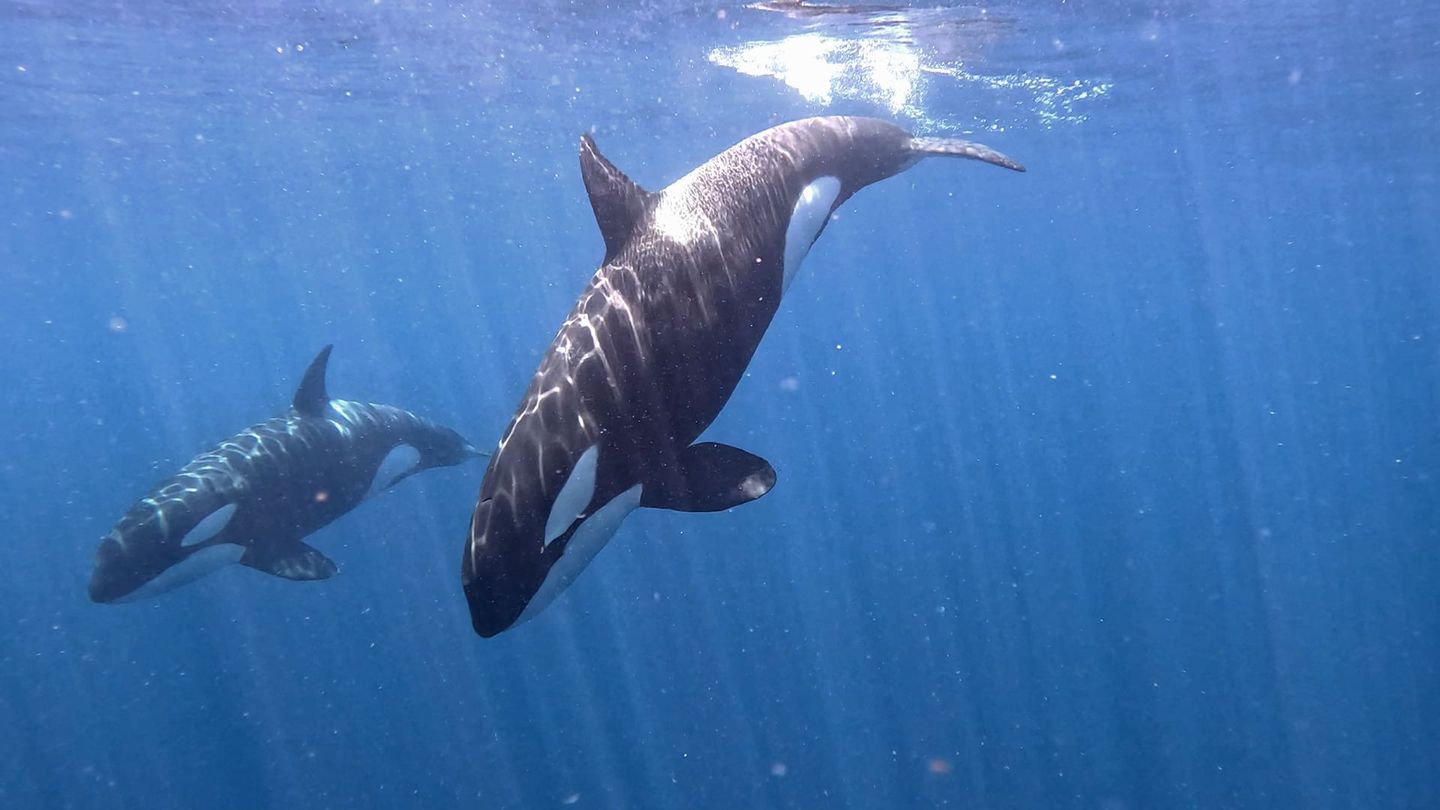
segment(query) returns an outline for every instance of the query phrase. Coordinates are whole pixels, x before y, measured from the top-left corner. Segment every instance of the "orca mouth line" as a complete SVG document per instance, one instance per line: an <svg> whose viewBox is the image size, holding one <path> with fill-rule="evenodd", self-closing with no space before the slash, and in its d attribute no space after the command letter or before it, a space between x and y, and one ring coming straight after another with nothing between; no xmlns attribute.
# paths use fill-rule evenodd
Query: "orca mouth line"
<svg viewBox="0 0 1440 810"><path fill-rule="evenodd" d="M97 572L91 579L88 586L88 594L90 601L96 604L116 604L123 603L140 588L136 587L125 587L119 584L113 577Z"/></svg>
<svg viewBox="0 0 1440 810"><path fill-rule="evenodd" d="M123 565L123 549L120 543L112 537L105 537L96 552L93 570L88 586L88 594L91 601L100 604L111 603L123 598L135 589L124 589L119 582L119 570Z"/></svg>
<svg viewBox="0 0 1440 810"><path fill-rule="evenodd" d="M111 604L126 596L125 592L119 592L107 583L97 578L92 578L88 588L88 594L91 601L97 604Z"/></svg>

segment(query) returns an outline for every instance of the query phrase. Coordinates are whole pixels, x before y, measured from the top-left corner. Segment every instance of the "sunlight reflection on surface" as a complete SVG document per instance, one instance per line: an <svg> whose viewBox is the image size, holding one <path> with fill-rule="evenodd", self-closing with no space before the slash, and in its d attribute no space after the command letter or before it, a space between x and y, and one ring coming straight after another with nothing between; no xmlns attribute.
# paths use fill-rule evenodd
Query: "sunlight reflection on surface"
<svg viewBox="0 0 1440 810"><path fill-rule="evenodd" d="M1086 120L1082 105L1107 96L1111 89L1110 83L1052 77L1036 73L985 74L961 59L936 57L909 39L874 35L840 36L812 30L782 38L711 49L708 61L749 76L768 77L782 82L813 104L825 107L839 100L857 100L871 103L932 129L975 128L997 131L1007 128L1007 122L995 120L959 121L933 113L926 105L927 97L947 86L963 86L1001 97L1003 104L1045 128L1060 124L1077 124Z"/></svg>

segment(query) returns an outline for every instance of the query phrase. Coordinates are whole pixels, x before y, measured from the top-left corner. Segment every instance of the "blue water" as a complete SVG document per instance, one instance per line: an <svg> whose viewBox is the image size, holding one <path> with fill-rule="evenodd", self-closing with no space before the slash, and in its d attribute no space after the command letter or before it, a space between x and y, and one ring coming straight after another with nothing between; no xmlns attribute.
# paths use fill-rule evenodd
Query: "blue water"
<svg viewBox="0 0 1440 810"><path fill-rule="evenodd" d="M1440 807L1440 614L1440 12L1433 3L1025 2L854 15L789 16L726 3L279 3L0 0L0 515L0 804L6 807L1207 808ZM342 566L335 580L297 585L235 566L147 605L90 605L85 588L96 542L140 494L212 443L283 408L313 352L333 341L332 394L399 405L452 425L482 446L497 440L546 344L603 253L575 162L582 131L641 183L657 189L744 136L793 117L836 112L885 116L926 134L969 134L1027 163L1025 176L973 163L931 161L859 194L819 241L730 406L707 435L770 458L781 480L765 499L717 516L639 511L573 588L536 621L487 641L472 634L457 571L481 464L421 474L310 539Z"/></svg>

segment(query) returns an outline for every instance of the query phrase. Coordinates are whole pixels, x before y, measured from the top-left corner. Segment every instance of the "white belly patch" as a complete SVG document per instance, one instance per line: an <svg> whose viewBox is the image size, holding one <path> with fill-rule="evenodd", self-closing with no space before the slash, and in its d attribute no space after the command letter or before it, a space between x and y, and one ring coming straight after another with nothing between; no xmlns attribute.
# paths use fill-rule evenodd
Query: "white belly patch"
<svg viewBox="0 0 1440 810"><path fill-rule="evenodd" d="M642 485L636 485L613 499L585 519L572 535L562 555L549 570L544 581L515 623L517 625L529 620L543 610L562 592L566 589L612 538L625 518L638 507L641 499Z"/></svg>
<svg viewBox="0 0 1440 810"><path fill-rule="evenodd" d="M827 220L841 188L840 181L831 175L815 179L803 189L796 202L786 231L784 250L784 271L782 292L788 290L800 266Z"/></svg>
<svg viewBox="0 0 1440 810"><path fill-rule="evenodd" d="M198 549L176 564L166 569L131 593L114 601L119 602L132 602L148 599L196 580L228 565L238 562L247 550L243 547L229 542Z"/></svg>
<svg viewBox="0 0 1440 810"><path fill-rule="evenodd" d="M366 496L370 497L387 489L401 478L414 471L419 464L421 456L416 448L408 444L399 444L390 450L377 468Z"/></svg>

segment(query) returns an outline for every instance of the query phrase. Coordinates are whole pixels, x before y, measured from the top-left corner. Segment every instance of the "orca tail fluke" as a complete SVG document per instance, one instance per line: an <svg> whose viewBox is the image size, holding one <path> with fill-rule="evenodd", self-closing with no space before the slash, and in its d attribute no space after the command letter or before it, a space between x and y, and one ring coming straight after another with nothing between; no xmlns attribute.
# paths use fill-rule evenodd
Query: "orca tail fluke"
<svg viewBox="0 0 1440 810"><path fill-rule="evenodd" d="M915 137L911 139L910 148L921 157L937 156L956 157L977 160L1019 172L1027 171L1023 165L1009 157L983 144L954 138Z"/></svg>

